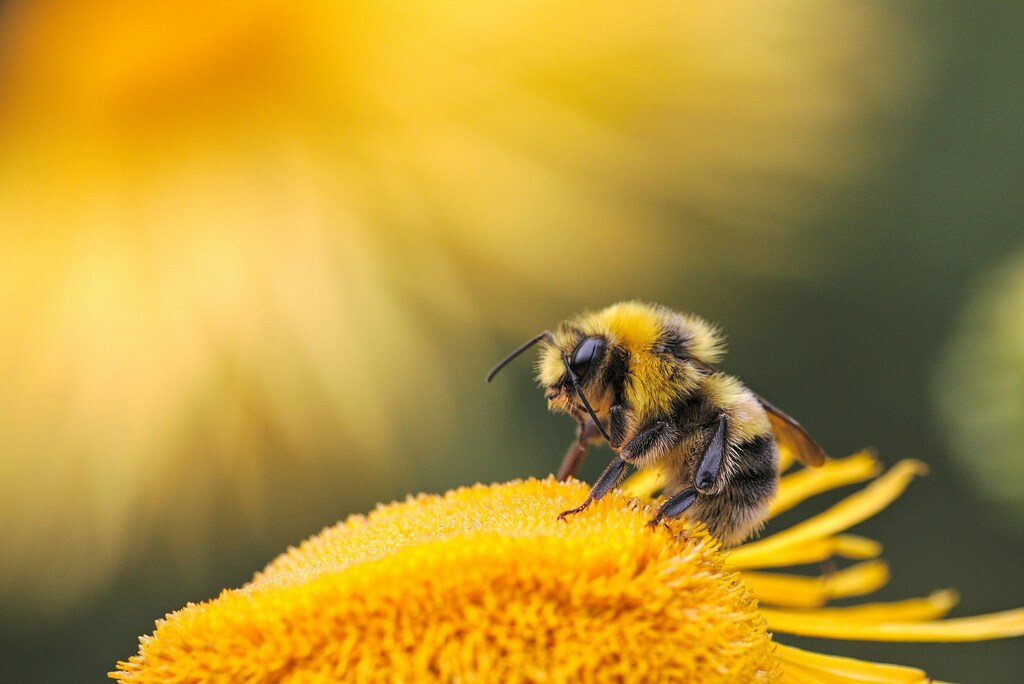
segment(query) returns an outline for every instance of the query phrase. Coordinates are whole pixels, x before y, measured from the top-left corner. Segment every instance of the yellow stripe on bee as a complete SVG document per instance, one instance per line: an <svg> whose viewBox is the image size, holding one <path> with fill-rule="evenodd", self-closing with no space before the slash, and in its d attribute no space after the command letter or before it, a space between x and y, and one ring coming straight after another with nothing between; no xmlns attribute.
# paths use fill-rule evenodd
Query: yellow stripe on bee
<svg viewBox="0 0 1024 684"><path fill-rule="evenodd" d="M654 346L662 339L666 323L665 318L658 308L636 302L624 302L608 307L592 316L584 316L577 320L576 325L587 334L605 335L611 345L621 347L629 356L629 380L625 389L626 399L641 422L653 415L669 413L674 400L684 392L692 388L673 375L674 369L671 361L651 352Z"/></svg>
<svg viewBox="0 0 1024 684"><path fill-rule="evenodd" d="M632 354L648 352L660 337L664 327L663 317L652 307L635 302L624 302L605 308L594 317L600 327L604 328L613 335L615 340L622 345ZM594 333L601 333L600 329Z"/></svg>
<svg viewBox="0 0 1024 684"><path fill-rule="evenodd" d="M630 354L630 379L625 388L626 400L636 414L636 419L642 423L652 416L668 414L675 399L687 391L688 386L673 378L670 363L655 354Z"/></svg>

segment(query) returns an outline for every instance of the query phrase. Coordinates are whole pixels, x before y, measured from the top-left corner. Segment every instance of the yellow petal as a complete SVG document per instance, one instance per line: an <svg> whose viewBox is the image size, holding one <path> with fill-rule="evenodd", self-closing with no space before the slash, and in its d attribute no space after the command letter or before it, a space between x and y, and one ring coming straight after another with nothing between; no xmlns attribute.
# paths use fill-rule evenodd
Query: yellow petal
<svg viewBox="0 0 1024 684"><path fill-rule="evenodd" d="M632 474L620 487L621 491L627 496L642 499L650 499L656 491L660 489L664 483L664 473L659 467L641 469Z"/></svg>
<svg viewBox="0 0 1024 684"><path fill-rule="evenodd" d="M820 681L859 682L928 682L925 672L915 668L873 662L816 653L777 643L776 653L783 661L785 674L789 675L793 667L814 677Z"/></svg>
<svg viewBox="0 0 1024 684"><path fill-rule="evenodd" d="M768 620L771 630L804 636L856 640L890 641L949 642L976 641L1024 636L1024 608L970 617L920 622L901 621L897 622L863 623L852 622L827 616L822 617L809 612L805 613L767 608L760 611Z"/></svg>
<svg viewBox="0 0 1024 684"><path fill-rule="evenodd" d="M747 584L762 603L793 607L812 607L822 605L831 599L863 595L874 591L885 585L889 576L888 567L885 562L876 560L857 564L826 576L808 577L778 573L744 572L743 577Z"/></svg>
<svg viewBox="0 0 1024 684"><path fill-rule="evenodd" d="M754 567L759 559L766 559L784 549L808 543L846 529L876 514L899 496L914 477L927 473L927 467L922 462L914 460L903 460L894 465L889 471L864 488L836 504L826 511L795 525L791 528L754 542L733 549L731 556L734 563L741 562L746 567Z"/></svg>
<svg viewBox="0 0 1024 684"><path fill-rule="evenodd" d="M848 622L876 623L890 621L919 621L934 620L945 616L956 604L959 598L957 592L949 589L934 592L928 597L889 602L880 602L842 607L820 608L808 611L784 610L777 611L786 615L810 618L824 618Z"/></svg>
<svg viewBox="0 0 1024 684"><path fill-rule="evenodd" d="M882 553L882 545L877 541L858 535L853 535L845 534L843 535L838 535L829 539L833 546L834 554L843 557L853 559L865 559L877 557Z"/></svg>
<svg viewBox="0 0 1024 684"><path fill-rule="evenodd" d="M784 473L792 466L795 461L795 454L784 445L779 445L778 449L779 453L779 460L778 469L780 473Z"/></svg>
<svg viewBox="0 0 1024 684"><path fill-rule="evenodd" d="M782 478L778 495L771 505L769 517L773 517L791 508L814 495L849 484L862 481L878 475L880 471L880 465L870 450L864 450L845 458L826 461L820 468L805 468Z"/></svg>
<svg viewBox="0 0 1024 684"><path fill-rule="evenodd" d="M787 667L782 673L780 681L784 684L830 684L824 680L812 676L805 671L797 667Z"/></svg>
<svg viewBox="0 0 1024 684"><path fill-rule="evenodd" d="M824 561L836 556L859 560L875 558L881 554L882 546L876 541L856 535L838 535L822 539L814 540L803 545L786 548L771 556L739 554L738 560L734 555L729 557L728 564L732 569L764 568L800 565Z"/></svg>

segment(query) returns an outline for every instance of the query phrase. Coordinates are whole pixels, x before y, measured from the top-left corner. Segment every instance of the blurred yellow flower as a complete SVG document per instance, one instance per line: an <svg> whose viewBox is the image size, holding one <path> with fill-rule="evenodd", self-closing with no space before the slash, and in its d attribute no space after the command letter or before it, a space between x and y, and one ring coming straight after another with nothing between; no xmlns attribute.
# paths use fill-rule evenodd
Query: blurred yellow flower
<svg viewBox="0 0 1024 684"><path fill-rule="evenodd" d="M225 591L215 600L188 606L158 622L154 635L142 638L140 650L109 676L127 684L190 681L473 681L928 682L921 670L817 654L772 642L772 632L841 638L909 641L990 639L1024 634L1024 609L971 618L937 621L957 600L951 590L908 601L811 610L831 598L858 596L877 589L888 577L884 562L870 559L820 579L753 570L834 557L873 558L880 552L876 541L838 533L879 511L899 495L923 465L905 460L862 490L827 511L782 532L724 553L703 528L675 522L652 530L645 526L650 513L623 492L614 492L566 525L556 515L587 493L585 484L534 480L460 489L441 496L421 496L348 519L281 555L242 589ZM776 512L818 492L876 475L878 463L865 453L785 477Z"/></svg>
<svg viewBox="0 0 1024 684"><path fill-rule="evenodd" d="M0 545L7 556L0 572L0 601L55 612L107 579L123 558L127 535L191 538L220 504L236 525L259 517L275 462L344 451L344 463L326 464L324 478L386 473L395 468L393 436L444 426L444 401L422 415L422 392L448 393L439 338L451 323L499 319L491 312L543 308L556 271L559 297L618 298L625 284L722 276L723 268L793 272L813 262L804 250L778 250L794 259L764 260L756 237L763 231L785 245L822 185L838 184L866 169L877 152L868 134L872 120L906 98L915 38L881 5L803 1L765 4L655 2L367 3L255 1L7 1L0 8L0 322L6 333L0 351ZM633 252L627 263L592 272L626 232Z"/></svg>
<svg viewBox="0 0 1024 684"><path fill-rule="evenodd" d="M958 464L970 477L976 487L1001 505L993 517L1001 524L1017 532L1024 530L1024 253L1019 252L986 276L962 313L955 333L947 344L944 355L935 372L935 398L943 426L953 445Z"/></svg>

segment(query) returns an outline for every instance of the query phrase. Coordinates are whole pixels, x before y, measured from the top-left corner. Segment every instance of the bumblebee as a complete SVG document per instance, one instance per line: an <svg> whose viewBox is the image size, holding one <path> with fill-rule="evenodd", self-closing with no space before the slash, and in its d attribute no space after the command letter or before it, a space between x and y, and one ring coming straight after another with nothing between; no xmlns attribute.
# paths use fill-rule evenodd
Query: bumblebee
<svg viewBox="0 0 1024 684"><path fill-rule="evenodd" d="M710 533L728 545L739 543L762 527L778 485L778 447L780 443L806 465L817 466L824 462L823 450L796 421L749 389L737 379L714 368L724 353L723 339L717 328L696 316L638 302L624 302L593 313L585 313L561 324L554 333L545 330L512 352L487 375L488 382L511 361L534 345L541 345L537 373L550 409L570 414L580 426L559 470L560 481L574 475L590 444L603 438L617 454L580 506L560 513L560 520L581 512L616 486L630 465L640 468L659 466L666 472L665 499L649 523L682 516L705 523Z"/></svg>

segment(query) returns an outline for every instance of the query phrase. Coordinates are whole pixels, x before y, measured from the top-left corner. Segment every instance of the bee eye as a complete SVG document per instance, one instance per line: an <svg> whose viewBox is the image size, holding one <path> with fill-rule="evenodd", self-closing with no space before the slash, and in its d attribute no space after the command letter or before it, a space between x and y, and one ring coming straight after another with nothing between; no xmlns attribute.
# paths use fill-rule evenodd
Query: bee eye
<svg viewBox="0 0 1024 684"><path fill-rule="evenodd" d="M605 347L605 343L603 339L599 337L590 337L583 340L575 349L569 363L570 371L578 377L582 377L589 369L595 357L599 357L603 354Z"/></svg>

